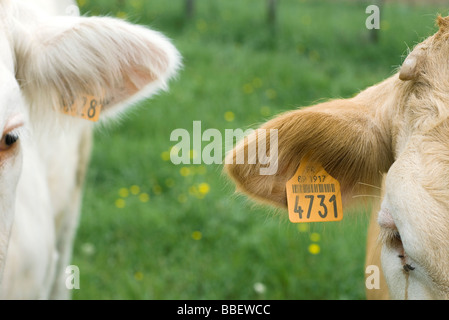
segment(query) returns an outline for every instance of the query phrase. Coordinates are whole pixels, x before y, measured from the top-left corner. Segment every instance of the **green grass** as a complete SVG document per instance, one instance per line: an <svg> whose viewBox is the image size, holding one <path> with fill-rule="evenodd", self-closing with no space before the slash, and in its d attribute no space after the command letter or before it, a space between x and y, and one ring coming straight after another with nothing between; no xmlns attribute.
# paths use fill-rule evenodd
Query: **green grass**
<svg viewBox="0 0 449 320"><path fill-rule="evenodd" d="M348 97L392 74L402 61L407 49L435 30L434 21L437 13L447 14L441 8L387 4L382 10L379 43L371 43L365 24L365 2L281 0L278 9L278 21L274 27L267 26L265 15L265 0L198 0L194 18L185 19L182 1L125 1L81 0L82 13L125 16L132 22L148 25L167 34L182 53L185 65L178 79L172 82L170 91L143 103L119 123L98 130L85 190L83 211L72 262L80 267L82 288L73 292L76 299L364 299L364 261L367 218L364 212L347 213L343 221L336 223L311 224L303 227L289 223L285 213L258 206L233 193L233 187L222 174L220 165L192 165L176 166L166 160L167 152L175 143L170 141L170 133L177 128L184 128L191 132L193 120L201 120L203 131L209 128L225 129L252 128L282 111L311 104L324 98ZM313 243L320 245L320 254L311 254L307 248ZM262 294L254 289L255 283L262 283L266 289ZM127 196L120 189L138 185ZM138 198L141 193L150 195L147 203ZM226 112L234 116L233 122L225 120Z"/></svg>

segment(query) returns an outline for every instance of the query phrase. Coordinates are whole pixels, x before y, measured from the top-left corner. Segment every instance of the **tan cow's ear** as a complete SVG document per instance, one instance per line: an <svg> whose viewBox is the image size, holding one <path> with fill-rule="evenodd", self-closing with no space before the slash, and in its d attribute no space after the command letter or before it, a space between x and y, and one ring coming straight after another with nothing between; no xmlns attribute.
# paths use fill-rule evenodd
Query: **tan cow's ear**
<svg viewBox="0 0 449 320"><path fill-rule="evenodd" d="M328 173L340 182L343 200L347 204L354 192L359 192L367 184L376 186L381 184L382 173L387 171L393 161L391 146L391 139L380 128L379 124L374 123L374 118L369 109L348 100L336 100L304 109L288 112L266 123L262 127L243 140L228 154L225 160L225 171L237 185L237 190L245 193L257 200L281 207L286 207L286 183L295 173L304 155L308 154L313 161L318 161ZM260 173L264 165L250 157L243 163L237 161L238 157L245 159L245 155L251 154L251 150L258 150L261 134L267 134L271 130L277 130L278 141L277 164L277 171L272 174L264 175ZM272 146L267 144L266 145L271 152Z"/></svg>
<svg viewBox="0 0 449 320"><path fill-rule="evenodd" d="M443 17L440 15L438 15L436 22L439 27L440 31L447 31L449 28L449 16L445 17Z"/></svg>

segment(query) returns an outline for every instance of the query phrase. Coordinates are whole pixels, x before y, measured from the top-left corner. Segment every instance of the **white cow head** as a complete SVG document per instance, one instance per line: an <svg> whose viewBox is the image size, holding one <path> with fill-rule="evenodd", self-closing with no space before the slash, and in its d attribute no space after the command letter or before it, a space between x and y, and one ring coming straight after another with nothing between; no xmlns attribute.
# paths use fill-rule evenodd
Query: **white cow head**
<svg viewBox="0 0 449 320"><path fill-rule="evenodd" d="M54 150L65 145L52 145L53 139L63 132L53 129L63 127L67 136L71 134L81 136L84 130L91 130L92 122L64 114L64 110L79 114L87 110L83 104L94 99L93 108L102 103L100 121L118 114L131 104L166 88L167 82L175 73L180 65L180 55L168 39L158 32L117 19L106 17L53 16L33 6L33 1L26 2L7 0L0 0L0 125L2 136L0 143L0 279L4 268L11 228L14 218L14 205L18 196L15 192L18 179L25 184L27 180L21 174L21 157L31 168L30 160L44 162L47 156L64 158L64 150ZM48 187L43 180L42 184L34 186L37 192ZM49 206L48 219L52 219L56 209ZM57 12L56 1L39 1L52 5ZM25 149L30 145L37 151L33 154ZM36 196L37 202L33 207L38 210L40 198ZM90 116L99 111L91 109ZM52 189L64 188L58 185ZM61 176L67 171L64 167ZM76 167L68 170L76 171Z"/></svg>
<svg viewBox="0 0 449 320"><path fill-rule="evenodd" d="M236 182L238 189L259 200L282 207L286 206L286 181L292 177L304 155L308 154L323 165L328 173L340 181L343 196L347 201L355 195L366 194L369 188L365 185L382 186L382 177L386 174L384 196L378 220L381 228L382 256L382 265L392 298L449 298L449 58L449 18L438 17L439 31L417 46L410 54L397 74L349 99L332 101L283 114L263 125L261 129L278 129L278 172L273 176L259 176L261 164L235 164L236 156L253 149L261 130L243 141L228 155L226 171Z"/></svg>

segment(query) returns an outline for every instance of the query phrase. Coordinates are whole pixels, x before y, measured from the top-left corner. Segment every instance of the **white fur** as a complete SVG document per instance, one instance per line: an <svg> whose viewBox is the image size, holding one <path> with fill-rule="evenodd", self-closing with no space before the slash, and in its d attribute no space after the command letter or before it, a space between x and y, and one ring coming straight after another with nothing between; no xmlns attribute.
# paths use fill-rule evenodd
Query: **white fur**
<svg viewBox="0 0 449 320"><path fill-rule="evenodd" d="M19 142L14 148L15 153L0 152L0 298L27 299L68 298L71 294L65 287L65 269L70 262L74 237L80 211L82 174L88 161L93 123L85 120L62 114L61 109L69 97L76 98L87 94L106 100L100 120L111 118L122 112L133 103L154 94L159 90L166 89L168 80L174 76L181 63L179 53L166 37L155 31L112 18L66 16L58 17L54 15L74 14L66 8L75 5L73 1L42 0L38 1L0 0L0 129L20 115L24 122Z"/></svg>

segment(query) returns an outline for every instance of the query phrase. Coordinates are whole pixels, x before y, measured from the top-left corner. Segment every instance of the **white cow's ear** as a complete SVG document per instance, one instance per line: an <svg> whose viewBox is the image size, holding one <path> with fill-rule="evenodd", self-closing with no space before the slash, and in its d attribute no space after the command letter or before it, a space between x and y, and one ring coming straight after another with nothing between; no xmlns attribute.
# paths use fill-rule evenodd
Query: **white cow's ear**
<svg viewBox="0 0 449 320"><path fill-rule="evenodd" d="M103 104L102 114L111 115L121 111L125 107L162 89L166 89L168 80L175 75L181 64L180 54L167 38L158 32L117 19L106 17L63 17L45 21L32 31L27 31L16 49L17 59L17 77L26 96L41 108L50 105L57 109L69 107L80 109L87 99L96 99Z"/></svg>

